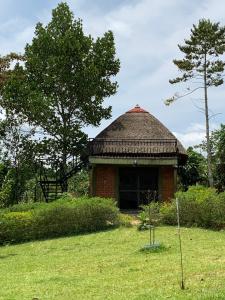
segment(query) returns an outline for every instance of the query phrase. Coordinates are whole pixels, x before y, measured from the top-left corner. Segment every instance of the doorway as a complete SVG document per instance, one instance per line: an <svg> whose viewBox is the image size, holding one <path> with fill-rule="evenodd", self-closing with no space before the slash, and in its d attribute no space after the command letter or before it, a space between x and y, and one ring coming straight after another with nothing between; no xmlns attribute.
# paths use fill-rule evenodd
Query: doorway
<svg viewBox="0 0 225 300"><path fill-rule="evenodd" d="M156 191L155 197L157 201L158 187L158 174L159 172L157 167L121 167L119 170L119 203L120 209L138 209L140 205L144 205L148 203L148 192Z"/></svg>

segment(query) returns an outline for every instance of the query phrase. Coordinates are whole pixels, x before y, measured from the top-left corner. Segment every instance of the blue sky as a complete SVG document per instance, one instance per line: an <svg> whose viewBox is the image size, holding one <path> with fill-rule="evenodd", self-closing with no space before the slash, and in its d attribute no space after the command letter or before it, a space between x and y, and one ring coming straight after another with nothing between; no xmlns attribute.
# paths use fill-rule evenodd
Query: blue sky
<svg viewBox="0 0 225 300"><path fill-rule="evenodd" d="M163 100L177 92L182 92L182 87L169 85L168 79L177 77L178 73L172 62L174 58L181 57L177 45L182 43L184 38L188 38L192 25L197 23L200 18L209 18L213 21L218 21L225 26L225 2L221 0L165 0L72 0L67 1L74 13L75 17L83 19L84 30L95 37L100 36L109 29L114 32L118 57L121 61L121 70L117 77L119 84L119 89L116 95L106 100L104 104L113 106L112 120L103 121L100 127L96 128L89 127L86 130L90 137L93 137L114 119L137 104L141 106L153 114L171 130L187 146L198 143L204 138L204 116L198 107L202 105L202 94L193 94L186 98L177 102L169 107L165 106ZM1 47L0 54L5 54L11 51L23 52L24 46L32 40L36 22L47 24L51 18L51 11L61 1L49 0L6 0L0 0L0 43ZM216 116L211 119L211 128L217 128L220 123L225 123L225 85L217 88L210 89L209 94L211 114Z"/></svg>

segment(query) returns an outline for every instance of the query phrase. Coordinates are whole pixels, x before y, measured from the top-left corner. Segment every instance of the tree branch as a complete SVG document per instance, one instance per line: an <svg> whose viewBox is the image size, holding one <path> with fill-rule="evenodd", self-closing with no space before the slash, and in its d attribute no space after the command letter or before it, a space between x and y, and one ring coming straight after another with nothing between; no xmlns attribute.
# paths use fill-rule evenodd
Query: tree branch
<svg viewBox="0 0 225 300"><path fill-rule="evenodd" d="M174 96L168 99L167 99L164 101L165 105L169 105L175 101L179 99L183 98L191 94L200 89L202 89L205 87L198 87L189 92L185 94L181 95L180 96L175 94Z"/></svg>

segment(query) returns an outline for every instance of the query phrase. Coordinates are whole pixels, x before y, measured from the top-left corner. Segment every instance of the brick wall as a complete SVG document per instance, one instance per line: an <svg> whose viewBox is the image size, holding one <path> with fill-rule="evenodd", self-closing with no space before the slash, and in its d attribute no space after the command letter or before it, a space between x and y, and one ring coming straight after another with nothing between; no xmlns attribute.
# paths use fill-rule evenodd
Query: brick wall
<svg viewBox="0 0 225 300"><path fill-rule="evenodd" d="M164 201L168 201L172 198L173 198L175 190L175 183L174 172L174 168L170 166L165 166L167 167L162 167L161 172L161 176L162 176L161 180L162 180L161 186L162 192L162 200Z"/></svg>
<svg viewBox="0 0 225 300"><path fill-rule="evenodd" d="M107 165L97 165L95 168L94 173L95 181L94 179L95 185L95 189L94 187L95 193L93 193L97 196L104 197L108 197L115 198L116 196L116 168L115 166Z"/></svg>
<svg viewBox="0 0 225 300"><path fill-rule="evenodd" d="M91 183L91 187L90 191L93 196L107 197L116 198L116 182L117 170L115 166L111 165L98 165L94 167ZM161 197L163 201L169 201L174 196L175 188L174 168L171 166L166 166L161 168Z"/></svg>

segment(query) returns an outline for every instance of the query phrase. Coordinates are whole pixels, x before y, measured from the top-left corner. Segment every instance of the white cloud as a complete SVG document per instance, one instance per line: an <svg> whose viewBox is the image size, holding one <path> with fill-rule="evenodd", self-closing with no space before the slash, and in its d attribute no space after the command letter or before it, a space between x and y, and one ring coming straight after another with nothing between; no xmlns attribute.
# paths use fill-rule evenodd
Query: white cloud
<svg viewBox="0 0 225 300"><path fill-rule="evenodd" d="M192 146L200 144L204 139L205 141L206 133L205 125L201 123L193 123L183 132L173 132L173 133L181 142L185 147ZM212 123L210 127L211 131L219 128L218 124L214 123Z"/></svg>
<svg viewBox="0 0 225 300"><path fill-rule="evenodd" d="M113 1L95 0L67 0L74 13L75 17L80 17L83 21L85 32L94 36L99 36L109 29L114 30L117 52L121 62L121 70L117 77L120 86L117 94L104 102L113 106L113 119L138 103L154 115L180 138L186 146L199 143L204 137L204 130L193 126L204 126L204 115L200 113L193 103L200 103L197 101L193 101L192 98L201 96L196 94L179 101L170 107L164 105L163 100L173 95L178 90L182 89L178 86L170 86L168 80L177 76L178 72L172 62L174 58L181 57L177 44L182 44L185 38L189 37L192 24L196 24L201 17L210 18L215 21L220 21L224 26L225 2L221 0L201 0L197 1L177 0L163 0ZM32 11L30 17L21 15L16 18L8 16L8 21L2 22L0 32L1 54L10 51L21 51L27 42L31 41L36 22L40 21L46 24L51 19L51 9L60 1L43 1L43 5ZM214 113L222 113L211 120L216 124L224 121L225 108L224 87L219 87L209 90L210 107ZM104 120L99 128L88 127L87 131L92 138L111 122ZM26 4L26 0L21 0L19 5ZM0 8L4 8L3 2L0 1ZM8 30L10 34L3 34ZM6 11L10 11L8 5ZM15 5L19 4L14 0Z"/></svg>

